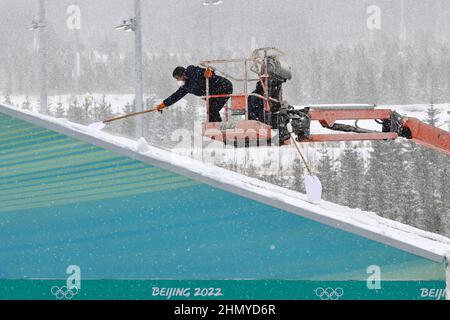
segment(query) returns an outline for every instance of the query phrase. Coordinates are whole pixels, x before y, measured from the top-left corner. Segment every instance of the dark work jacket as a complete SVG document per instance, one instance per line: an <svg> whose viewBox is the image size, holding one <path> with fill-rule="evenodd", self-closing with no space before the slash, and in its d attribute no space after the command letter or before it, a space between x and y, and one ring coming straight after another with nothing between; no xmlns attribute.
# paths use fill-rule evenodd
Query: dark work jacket
<svg viewBox="0 0 450 320"><path fill-rule="evenodd" d="M187 79L184 85L177 90L177 91L164 101L165 106L170 106L174 104L180 100L189 93L198 96L206 96L206 78L203 76L206 70L205 68L197 67L192 65L186 68L186 73ZM213 77L209 81L209 92L211 95L224 94L231 94L233 91L232 83L227 79L223 77L219 76L214 73Z"/></svg>

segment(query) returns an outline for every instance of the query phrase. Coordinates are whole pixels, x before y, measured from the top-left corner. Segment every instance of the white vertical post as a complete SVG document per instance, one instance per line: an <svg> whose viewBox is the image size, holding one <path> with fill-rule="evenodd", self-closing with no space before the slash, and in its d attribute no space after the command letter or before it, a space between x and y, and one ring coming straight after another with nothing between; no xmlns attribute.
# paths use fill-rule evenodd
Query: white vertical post
<svg viewBox="0 0 450 320"><path fill-rule="evenodd" d="M48 58L47 50L46 13L46 7L45 0L39 0L39 22L38 22L41 27L39 29L39 45L40 67L40 83L41 87L40 98L40 113L44 114L48 114L48 79L47 56Z"/></svg>
<svg viewBox="0 0 450 320"><path fill-rule="evenodd" d="M400 33L400 39L403 41L407 40L406 39L406 34L405 17L405 11L404 0L401 0L401 10Z"/></svg>
<svg viewBox="0 0 450 320"><path fill-rule="evenodd" d="M213 18L212 15L214 11L212 7L212 1L210 1L208 17L209 27L208 25L209 31L209 36L208 34L209 39L209 43L208 45L209 47L208 52L210 56L210 58L213 54L213 37L212 26L212 22Z"/></svg>
<svg viewBox="0 0 450 320"><path fill-rule="evenodd" d="M143 70L142 47L142 34L141 7L141 0L135 0L135 15L134 20L135 42L135 104L136 112L139 112L143 111ZM143 136L143 118L140 116L136 118L136 137L139 138Z"/></svg>
<svg viewBox="0 0 450 320"><path fill-rule="evenodd" d="M74 68L73 72L74 80L74 86L75 94L79 94L79 79L81 75L81 57L79 49L79 30L75 30L75 45L74 64Z"/></svg>
<svg viewBox="0 0 450 320"><path fill-rule="evenodd" d="M69 16L66 23L69 30L73 30L74 34L74 49L73 58L74 58L72 71L72 75L74 83L74 90L75 94L79 94L79 79L81 74L80 69L81 68L80 63L79 40L79 32L81 28L81 8L77 5L71 5L67 8L66 12Z"/></svg>

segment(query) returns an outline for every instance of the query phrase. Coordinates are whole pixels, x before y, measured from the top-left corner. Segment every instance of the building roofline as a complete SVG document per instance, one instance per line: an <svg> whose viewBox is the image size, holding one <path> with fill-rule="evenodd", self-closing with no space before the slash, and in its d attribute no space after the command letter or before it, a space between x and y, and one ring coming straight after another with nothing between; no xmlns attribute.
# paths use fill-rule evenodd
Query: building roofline
<svg viewBox="0 0 450 320"><path fill-rule="evenodd" d="M0 113L37 125L86 142L134 159L165 169L221 189L289 212L329 226L349 232L440 263L444 262L450 251L450 239L445 237L381 217L373 213L347 208L339 205L324 201L319 205L315 205L306 201L306 195L274 185L186 157L150 145L145 152L140 152L136 141L93 130L83 125L72 123L64 119L59 119L24 110L0 104Z"/></svg>

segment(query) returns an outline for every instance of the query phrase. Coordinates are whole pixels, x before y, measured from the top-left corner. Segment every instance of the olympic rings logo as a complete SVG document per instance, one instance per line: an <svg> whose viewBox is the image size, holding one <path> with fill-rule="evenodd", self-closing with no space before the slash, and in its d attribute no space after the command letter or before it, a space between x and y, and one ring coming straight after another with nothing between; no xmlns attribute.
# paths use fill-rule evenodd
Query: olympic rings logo
<svg viewBox="0 0 450 320"><path fill-rule="evenodd" d="M69 300L76 296L79 292L79 289L75 287L73 287L70 289L67 288L67 286L57 287L59 286L53 286L51 289L51 293L59 300L65 299Z"/></svg>
<svg viewBox="0 0 450 320"><path fill-rule="evenodd" d="M335 289L328 287L325 289L321 287L320 287L315 290L314 291L317 296L322 300L338 300L344 295L344 291L343 289L339 287Z"/></svg>

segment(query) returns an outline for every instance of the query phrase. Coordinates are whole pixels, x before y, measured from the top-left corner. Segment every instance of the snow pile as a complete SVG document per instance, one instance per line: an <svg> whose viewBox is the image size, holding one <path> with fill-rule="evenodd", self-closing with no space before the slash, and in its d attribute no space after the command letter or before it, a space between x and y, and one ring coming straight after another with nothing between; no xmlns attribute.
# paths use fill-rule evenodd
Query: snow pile
<svg viewBox="0 0 450 320"><path fill-rule="evenodd" d="M144 153L150 152L150 148L145 138L141 137L136 143L136 146L135 151L140 153Z"/></svg>
<svg viewBox="0 0 450 320"><path fill-rule="evenodd" d="M24 111L11 107L0 105L0 112L32 122L44 121L61 132L67 134L69 130L82 136L94 137L96 140L107 143L126 151L121 153L171 169L184 173L199 180L222 188L286 210L311 219L332 225L345 230L352 232L406 249L415 249L426 255L427 253L437 259L436 255L443 259L450 254L450 239L433 233L428 232L384 218L372 213L350 208L324 201L317 206L308 202L305 195L300 193L214 166L165 150L148 145L144 138L138 141L116 136L78 124L72 123L64 119L57 119L29 111Z"/></svg>

